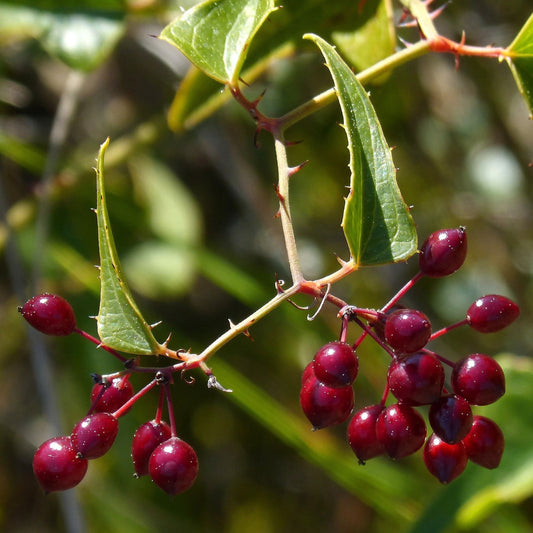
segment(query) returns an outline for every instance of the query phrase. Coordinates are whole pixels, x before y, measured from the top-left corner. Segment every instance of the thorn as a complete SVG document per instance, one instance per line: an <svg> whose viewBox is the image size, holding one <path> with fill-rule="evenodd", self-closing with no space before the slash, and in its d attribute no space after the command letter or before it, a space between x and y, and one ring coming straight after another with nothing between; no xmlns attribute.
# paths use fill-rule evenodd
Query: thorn
<svg viewBox="0 0 533 533"><path fill-rule="evenodd" d="M281 288L285 285L285 281L277 278L277 273L276 276L275 287L278 295L284 293L284 290Z"/></svg>
<svg viewBox="0 0 533 533"><path fill-rule="evenodd" d="M236 327L234 323L233 323L231 319L228 318L228 319L230 330L234 330Z"/></svg>
<svg viewBox="0 0 533 533"><path fill-rule="evenodd" d="M335 255L336 259L341 266L344 266L348 264L348 262L343 260L341 257L336 254Z"/></svg>
<svg viewBox="0 0 533 533"><path fill-rule="evenodd" d="M101 266L99 265L93 265L96 269L101 270Z"/></svg>
<svg viewBox="0 0 533 533"><path fill-rule="evenodd" d="M309 160L305 160L305 161L296 166L292 167L289 167L288 171L288 175L291 176L297 173L298 172L305 166L309 163Z"/></svg>
<svg viewBox="0 0 533 533"><path fill-rule="evenodd" d="M163 343L162 346L166 348L168 345L171 339L172 334L171 332ZM152 328L161 323L162 322L159 322L155 324L151 326L150 327Z"/></svg>
<svg viewBox="0 0 533 533"><path fill-rule="evenodd" d="M254 339L249 332L249 331L247 328L246 330L241 333L249 339L249 340L254 341Z"/></svg>
<svg viewBox="0 0 533 533"><path fill-rule="evenodd" d="M243 78L239 77L239 81L245 85L247 87L249 87L249 85Z"/></svg>
<svg viewBox="0 0 533 533"><path fill-rule="evenodd" d="M302 140L298 140L296 141L284 141L284 146L288 147L297 145L303 142Z"/></svg>
<svg viewBox="0 0 533 533"><path fill-rule="evenodd" d="M89 317L88 318L96 320L98 319L98 316L96 315L89 315Z"/></svg>
<svg viewBox="0 0 533 533"><path fill-rule="evenodd" d="M156 327L162 323L162 321L159 321L150 325L148 326L152 329ZM170 334L168 338L167 340L171 339L170 338Z"/></svg>
<svg viewBox="0 0 533 533"><path fill-rule="evenodd" d="M279 218L280 216L280 210L278 209L279 210L275 213L274 218Z"/></svg>
<svg viewBox="0 0 533 533"><path fill-rule="evenodd" d="M401 37L398 37L400 41L405 47L406 48L408 48L414 44L406 40Z"/></svg>
<svg viewBox="0 0 533 533"><path fill-rule="evenodd" d="M274 188L276 195L277 196L280 203L283 204L284 204L285 200L283 196L280 194L279 190L279 186L277 185L275 185Z"/></svg>

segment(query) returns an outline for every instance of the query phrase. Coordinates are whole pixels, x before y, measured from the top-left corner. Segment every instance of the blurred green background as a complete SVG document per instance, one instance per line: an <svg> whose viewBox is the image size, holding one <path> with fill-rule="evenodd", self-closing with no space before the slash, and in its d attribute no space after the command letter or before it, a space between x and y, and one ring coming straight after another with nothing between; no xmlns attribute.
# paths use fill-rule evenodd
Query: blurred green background
<svg viewBox="0 0 533 533"><path fill-rule="evenodd" d="M259 134L259 149L253 144L254 124L232 101L195 127L177 134L167 129L166 114L189 65L172 46L153 38L179 11L178 2L126 2L83 2L77 25L52 8L71 2L0 2L0 190L2 221L0 228L0 530L8 532L157 532L345 532L532 531L533 443L532 284L533 268L532 189L533 132L527 109L504 62L462 57L457 71L453 56L428 55L402 67L369 91L399 171L398 182L418 226L420 240L441 227L467 226L470 253L463 269L447 279L421 281L404 302L429 314L435 329L461 319L473 299L486 293L502 293L521 304L521 319L505 332L482 336L461 328L435 343L435 350L454 360L474 351L496 355L506 370L508 390L502 401L477 411L499 421L508 443L500 469L490 472L473 465L447 488L426 473L420 453L396 463L380 457L360 467L345 441L345 425L313 433L299 408L300 373L321 345L337 337L340 325L334 309L327 306L312 323L304 312L284 304L252 329L253 342L243 336L230 343L209 361L221 383L235 392L208 391L201 373L193 386L177 378L173 394L179 434L197 450L201 472L192 490L171 499L146 478L133 479L129 445L136 427L154 416L158 394L147 395L122 420L116 444L106 456L91 463L86 480L67 495L44 495L32 475L31 460L36 446L59 431L66 433L88 411L91 374L120 370L113 358L78 337L50 339L29 332L16 310L26 297L43 290L57 292L72 302L80 327L95 335L98 293L94 163L100 143L112 137L106 161L108 205L119 254L136 299L149 322L164 321L155 331L161 342L172 331L171 347L200 351L228 328L228 318L237 323L273 296L275 277L289 279L273 186L276 180L275 159L268 134ZM292 209L304 272L308 278L321 277L336 269L336 254L346 259L347 249L340 225L348 178L346 142L337 105L331 105L288 130L289 139L303 141L289 149L290 164L311 160L292 180ZM464 28L469 44L508 46L532 11L529 0L478 1L452 3L435 23L443 35L459 40ZM253 97L266 89L262 110L279 116L332 84L319 54L308 47L272 63L247 92ZM380 307L417 271L416 257L404 264L361 270L333 287L335 294L360 307ZM356 409L380 399L385 381L388 356L365 341L360 350L360 373L356 383ZM100 45L76 71L66 66L74 61L55 47L66 31L74 31L86 44L97 33ZM399 29L402 38L417 41L416 29ZM141 388L147 378L133 376L134 387ZM395 4L394 21L402 14Z"/></svg>

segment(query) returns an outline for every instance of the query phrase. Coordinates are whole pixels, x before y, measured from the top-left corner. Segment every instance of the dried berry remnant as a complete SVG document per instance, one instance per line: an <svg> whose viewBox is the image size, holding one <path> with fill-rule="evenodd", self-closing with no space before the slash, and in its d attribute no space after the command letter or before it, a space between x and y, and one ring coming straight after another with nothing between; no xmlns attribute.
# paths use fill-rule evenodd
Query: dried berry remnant
<svg viewBox="0 0 533 533"><path fill-rule="evenodd" d="M426 239L421 248L419 258L419 266L420 270L425 276L432 277L443 277L451 274L458 270L462 265L466 257L467 249L467 237L465 228L462 227L454 229L443 229L433 233Z"/></svg>
<svg viewBox="0 0 533 533"><path fill-rule="evenodd" d="M431 335L431 323L425 314L420 311L413 309L400 309L388 315L386 319L384 331L385 340L396 353L401 354L415 353L423 348L429 340Z"/></svg>
<svg viewBox="0 0 533 533"><path fill-rule="evenodd" d="M358 371L358 359L353 349L349 344L342 342L331 342L320 348L313 358L313 371L317 379L326 385L333 388L342 388L351 385L356 378Z"/></svg>
<svg viewBox="0 0 533 533"><path fill-rule="evenodd" d="M61 436L45 441L36 451L33 458L33 471L41 487L47 492L62 491L72 488L81 482L85 475L88 467L88 459L80 458L77 451L73 446L70 436Z"/></svg>
<svg viewBox="0 0 533 533"><path fill-rule="evenodd" d="M175 495L183 492L189 489L196 479L198 472L198 460L194 449L185 441L177 437L172 437L157 446L150 456L149 465L149 472L152 479L160 488L170 495Z"/></svg>
<svg viewBox="0 0 533 533"><path fill-rule="evenodd" d="M21 307L19 307L19 311L28 323L33 327L44 334L56 336L65 336L71 334L74 330L76 326L76 321L74 312L70 304L63 298L57 295L45 293L34 297L30 299Z"/></svg>
<svg viewBox="0 0 533 533"><path fill-rule="evenodd" d="M484 333L495 332L505 328L518 318L520 311L519 306L509 299L500 295L486 295L476 300L469 308L466 314L467 323L475 330Z"/></svg>

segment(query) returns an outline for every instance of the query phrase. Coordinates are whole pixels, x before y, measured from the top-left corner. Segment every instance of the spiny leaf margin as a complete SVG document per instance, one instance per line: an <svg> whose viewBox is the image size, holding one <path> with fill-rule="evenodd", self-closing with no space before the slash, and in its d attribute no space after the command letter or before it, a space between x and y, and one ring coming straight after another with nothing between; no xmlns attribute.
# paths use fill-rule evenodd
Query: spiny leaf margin
<svg viewBox="0 0 533 533"><path fill-rule="evenodd" d="M107 207L104 183L104 160L105 152L109 144L109 137L100 147L97 162L96 174L97 180L97 213L98 236L100 259L100 300L99 313L97 318L98 334L102 343L109 347L125 353L136 355L148 355L162 353L163 348L154 337L150 327L141 314L136 304L123 275L111 228Z"/></svg>
<svg viewBox="0 0 533 533"><path fill-rule="evenodd" d="M267 17L275 10L274 0L207 0L189 9L163 29L159 37L176 47L197 67L210 77L222 83L237 84L250 42Z"/></svg>
<svg viewBox="0 0 533 533"><path fill-rule="evenodd" d="M342 222L342 226L350 251L352 260L357 267L390 263L405 260L415 253L417 246L417 237L415 225L408 208L402 197L396 181L396 172L390 151L374 109L365 90L352 71L331 45L319 36L312 34L307 34L303 37L312 41L320 48L332 76L344 119L344 127L348 139L350 178L350 193L346 199Z"/></svg>

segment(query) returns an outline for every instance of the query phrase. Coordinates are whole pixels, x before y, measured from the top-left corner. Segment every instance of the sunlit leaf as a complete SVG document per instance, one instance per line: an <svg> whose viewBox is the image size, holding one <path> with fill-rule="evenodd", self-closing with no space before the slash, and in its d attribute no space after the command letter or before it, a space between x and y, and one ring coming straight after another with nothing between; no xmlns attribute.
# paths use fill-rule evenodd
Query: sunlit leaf
<svg viewBox="0 0 533 533"><path fill-rule="evenodd" d="M362 70L393 53L395 46L394 29L390 21L391 0L383 0L363 3L350 0L338 0L334 2L327 0L287 0L279 3L281 7L255 35L240 77L249 84L257 79L277 60L309 47L308 43L302 40L302 34L310 32L322 35L335 44L357 71ZM211 114L230 98L229 91L221 91L218 84L193 67L181 84L170 109L168 119L170 127L176 131L191 128ZM369 41L373 42L370 47L363 44Z"/></svg>
<svg viewBox="0 0 533 533"><path fill-rule="evenodd" d="M191 8L161 31L160 37L177 47L195 65L211 77L220 82L233 84L237 82L252 38L269 15L274 9L274 0L208 0Z"/></svg>
<svg viewBox="0 0 533 533"><path fill-rule="evenodd" d="M531 115L533 116L533 14L532 14L511 45L506 50L508 55L507 59L519 89L527 104Z"/></svg>
<svg viewBox="0 0 533 533"><path fill-rule="evenodd" d="M313 34L305 37L314 41L321 50L332 75L344 118L344 126L348 139L348 147L350 155L350 191L346 199L342 225L351 255L356 265L361 266L393 262L408 259L416 250L417 242L416 231L409 209L403 200L396 182L396 173L390 150L386 142L378 119L366 92L348 65L342 60L333 47L321 38Z"/></svg>
<svg viewBox="0 0 533 533"><path fill-rule="evenodd" d="M37 39L46 51L72 68L87 71L94 69L106 59L125 30L124 12L121 8L121 2L113 1L105 3L86 0L76 2L67 0L45 1L4 1L0 2L0 42L14 39L31 38Z"/></svg>
<svg viewBox="0 0 533 533"><path fill-rule="evenodd" d="M100 148L97 165L97 207L98 237L100 256L100 281L101 285L99 313L97 319L99 336L102 343L112 348L131 354L152 354L159 353L161 347L154 337L150 327L141 314L126 283L118 257L111 228L107 207L104 185L104 159L105 151L109 143L109 138Z"/></svg>

